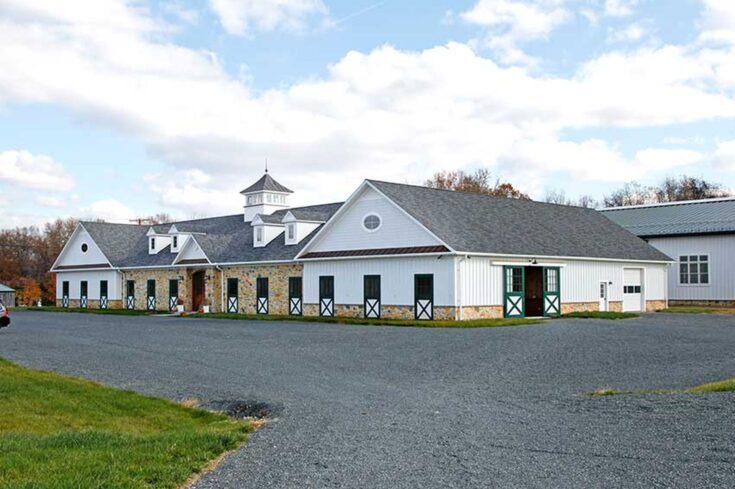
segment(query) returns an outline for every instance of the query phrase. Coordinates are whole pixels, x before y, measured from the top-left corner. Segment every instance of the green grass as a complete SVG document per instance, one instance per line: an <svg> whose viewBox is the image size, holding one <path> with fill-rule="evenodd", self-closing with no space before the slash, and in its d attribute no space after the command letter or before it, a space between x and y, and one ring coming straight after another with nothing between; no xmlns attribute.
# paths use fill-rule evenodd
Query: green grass
<svg viewBox="0 0 735 489"><path fill-rule="evenodd" d="M232 320L285 321L313 322L337 324L354 325L399 326L404 326L434 328L472 328L501 327L536 324L540 323L544 320L534 319L517 318L507 319L503 318L493 319L484 319L460 321L450 320L436 320L432 321L420 320L376 319L341 317L294 316L286 315L258 315L223 313L210 313L208 314L189 314L183 317L192 318L223 319Z"/></svg>
<svg viewBox="0 0 735 489"><path fill-rule="evenodd" d="M635 318L639 317L639 314L628 312L600 311L589 311L587 312L573 312L565 314L561 317L566 318L577 318L600 319L614 320Z"/></svg>
<svg viewBox="0 0 735 489"><path fill-rule="evenodd" d="M723 392L728 392L735 391L735 378L731 378L725 380L708 383L693 387L687 390L687 392L692 393L700 393Z"/></svg>
<svg viewBox="0 0 735 489"><path fill-rule="evenodd" d="M54 306L45 306L41 307L34 307L16 308L18 309L30 311L53 312L78 313L83 313L109 315L142 316L156 314L169 314L169 311L151 311L143 310L121 309L110 309L88 308L66 308Z"/></svg>
<svg viewBox="0 0 735 489"><path fill-rule="evenodd" d="M656 312L669 313L694 314L735 314L735 308L728 307L706 306L673 306L668 308L659 310Z"/></svg>
<svg viewBox="0 0 735 489"><path fill-rule="evenodd" d="M110 388L90 381L24 368L0 359L0 487L27 488L176 488L222 454L237 447L244 442L251 427L249 422L179 405L168 401Z"/></svg>
<svg viewBox="0 0 735 489"><path fill-rule="evenodd" d="M600 397L622 395L635 395L656 394L660 395L671 394L683 394L687 393L694 394L724 392L730 392L735 391L735 378L731 378L725 380L707 383L683 390L618 390L607 388L598 389L588 394L591 396Z"/></svg>

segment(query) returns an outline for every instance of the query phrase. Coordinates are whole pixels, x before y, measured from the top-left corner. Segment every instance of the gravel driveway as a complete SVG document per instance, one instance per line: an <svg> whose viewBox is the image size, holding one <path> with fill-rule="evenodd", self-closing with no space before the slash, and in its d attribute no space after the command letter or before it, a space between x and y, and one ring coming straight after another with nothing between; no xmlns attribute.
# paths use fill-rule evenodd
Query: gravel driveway
<svg viewBox="0 0 735 489"><path fill-rule="evenodd" d="M0 331L0 355L25 365L83 376L116 386L175 399L194 398L210 400L238 399L268 402L278 409L277 419L251 437L250 442L197 484L197 488L334 488L639 487L731 487L735 478L735 397L734 393L699 395L645 395L590 398L584 394L600 387L627 389L682 388L735 375L735 316L651 315L624 321L554 320L540 326L463 330L407 328L39 313L17 311L10 328Z"/></svg>

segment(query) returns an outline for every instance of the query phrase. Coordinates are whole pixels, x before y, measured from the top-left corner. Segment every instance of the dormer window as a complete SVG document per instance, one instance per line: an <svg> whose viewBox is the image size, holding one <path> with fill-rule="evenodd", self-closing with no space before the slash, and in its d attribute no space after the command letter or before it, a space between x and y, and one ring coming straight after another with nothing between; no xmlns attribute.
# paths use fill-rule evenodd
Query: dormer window
<svg viewBox="0 0 735 489"><path fill-rule="evenodd" d="M287 227L287 239L290 240L294 240L295 238L295 224L289 224Z"/></svg>
<svg viewBox="0 0 735 489"><path fill-rule="evenodd" d="M259 227L256 227L256 242L258 243L262 243L263 241L263 229L261 226L257 226Z"/></svg>
<svg viewBox="0 0 735 489"><path fill-rule="evenodd" d="M172 245L174 249L178 248L178 236L173 236L173 241Z"/></svg>
<svg viewBox="0 0 735 489"><path fill-rule="evenodd" d="M153 238L150 238L150 248L151 250L155 250L156 248L156 241L155 237L151 237Z"/></svg>

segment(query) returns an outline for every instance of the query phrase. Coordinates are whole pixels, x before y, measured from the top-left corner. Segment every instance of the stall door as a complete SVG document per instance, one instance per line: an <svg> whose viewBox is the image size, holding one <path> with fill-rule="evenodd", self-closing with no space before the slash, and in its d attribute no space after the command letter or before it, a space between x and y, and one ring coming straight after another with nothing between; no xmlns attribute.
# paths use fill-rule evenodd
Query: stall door
<svg viewBox="0 0 735 489"><path fill-rule="evenodd" d="M524 280L524 267L520 266L504 266L504 317L525 317L524 297L525 293Z"/></svg>
<svg viewBox="0 0 735 489"><path fill-rule="evenodd" d="M69 281L63 281L62 284L62 307L67 308L69 307Z"/></svg>
<svg viewBox="0 0 735 489"><path fill-rule="evenodd" d="M434 304L434 278L432 274L417 274L414 278L415 300L414 308L415 312L415 319L420 320L433 320L434 316L433 312Z"/></svg>
<svg viewBox="0 0 735 489"><path fill-rule="evenodd" d="M302 315L303 311L303 284L302 277L289 277L289 315Z"/></svg>
<svg viewBox="0 0 735 489"><path fill-rule="evenodd" d="M378 275L366 275L364 278L364 314L366 318L380 318L381 306L381 277Z"/></svg>
<svg viewBox="0 0 735 489"><path fill-rule="evenodd" d="M559 316L561 312L560 293L560 268L556 267L545 267L543 270L543 292L544 316L548 316L552 317Z"/></svg>
<svg viewBox="0 0 735 489"><path fill-rule="evenodd" d="M126 308L131 310L135 308L135 282L132 280L128 280L126 283Z"/></svg>
<svg viewBox="0 0 735 489"><path fill-rule="evenodd" d="M239 310L239 301L238 296L239 290L239 283L237 278L227 278L227 313L237 313Z"/></svg>
<svg viewBox="0 0 735 489"><path fill-rule="evenodd" d="M206 286L205 275L205 271L199 271L192 274L192 304L193 310L198 311L201 309L204 304L205 300Z"/></svg>
<svg viewBox="0 0 735 489"><path fill-rule="evenodd" d="M156 281L150 278L147 282L147 310L152 311L156 310Z"/></svg>
<svg viewBox="0 0 735 489"><path fill-rule="evenodd" d="M177 279L170 279L169 282L169 310L175 310L177 305L179 293L179 283Z"/></svg>
<svg viewBox="0 0 735 489"><path fill-rule="evenodd" d="M623 296L623 311L637 312L642 310L642 269L624 269Z"/></svg>
<svg viewBox="0 0 735 489"><path fill-rule="evenodd" d="M268 314L268 296L269 292L268 279L267 277L258 277L256 280L256 310L257 314Z"/></svg>
<svg viewBox="0 0 735 489"><path fill-rule="evenodd" d="M320 316L334 316L334 276L319 276L319 312Z"/></svg>
<svg viewBox="0 0 735 489"><path fill-rule="evenodd" d="M88 306L88 282L86 281L81 281L80 286L80 307L83 308L87 308Z"/></svg>
<svg viewBox="0 0 735 489"><path fill-rule="evenodd" d="M108 280L100 280L100 301L99 305L100 309L107 309L109 304L108 293Z"/></svg>

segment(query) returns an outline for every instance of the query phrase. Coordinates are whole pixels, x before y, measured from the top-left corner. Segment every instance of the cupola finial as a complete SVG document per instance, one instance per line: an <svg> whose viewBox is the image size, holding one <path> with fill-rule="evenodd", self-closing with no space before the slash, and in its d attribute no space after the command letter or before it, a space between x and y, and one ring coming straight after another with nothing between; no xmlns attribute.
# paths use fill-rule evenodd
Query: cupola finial
<svg viewBox="0 0 735 489"><path fill-rule="evenodd" d="M268 160L266 156L265 161L265 172L267 175L268 171Z"/></svg>

